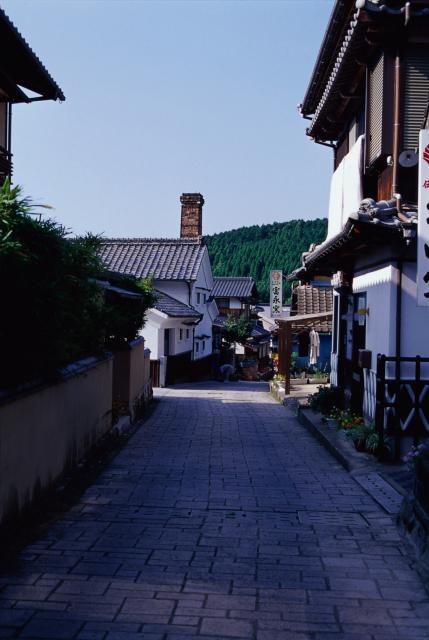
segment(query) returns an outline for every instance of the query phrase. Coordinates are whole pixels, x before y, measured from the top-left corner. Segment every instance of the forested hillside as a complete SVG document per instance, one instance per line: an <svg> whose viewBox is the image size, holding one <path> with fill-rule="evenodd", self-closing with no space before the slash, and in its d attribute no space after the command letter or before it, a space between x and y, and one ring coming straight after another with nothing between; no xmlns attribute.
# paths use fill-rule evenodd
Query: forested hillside
<svg viewBox="0 0 429 640"><path fill-rule="evenodd" d="M286 275L300 265L302 252L307 251L312 242L319 244L326 238L327 226L327 219L305 220L294 220L286 222L252 226L224 232L205 237L212 264L214 276L252 276L256 282L261 302L269 302L269 271L273 269L282 269ZM290 296L290 283L284 282L284 300Z"/></svg>

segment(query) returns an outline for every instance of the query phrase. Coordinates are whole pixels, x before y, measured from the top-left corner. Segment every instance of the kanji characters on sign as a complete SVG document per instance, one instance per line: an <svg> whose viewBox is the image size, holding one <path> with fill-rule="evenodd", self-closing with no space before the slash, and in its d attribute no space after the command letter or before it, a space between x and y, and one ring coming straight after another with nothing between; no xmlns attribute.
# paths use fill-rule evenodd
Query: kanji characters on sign
<svg viewBox="0 0 429 640"><path fill-rule="evenodd" d="M278 317L282 315L282 285L283 275L281 270L274 270L270 272L270 303L271 317Z"/></svg>

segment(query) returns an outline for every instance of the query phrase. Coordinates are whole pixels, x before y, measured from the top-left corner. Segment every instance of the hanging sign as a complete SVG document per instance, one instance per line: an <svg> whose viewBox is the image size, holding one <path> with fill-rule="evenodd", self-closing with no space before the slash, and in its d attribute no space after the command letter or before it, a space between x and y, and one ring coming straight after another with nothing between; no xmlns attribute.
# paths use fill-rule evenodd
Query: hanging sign
<svg viewBox="0 0 429 640"><path fill-rule="evenodd" d="M429 129L420 130L419 139L418 199L418 231L417 254L417 302L419 306L429 306Z"/></svg>
<svg viewBox="0 0 429 640"><path fill-rule="evenodd" d="M270 307L271 317L273 318L282 316L282 270L274 270L270 272Z"/></svg>

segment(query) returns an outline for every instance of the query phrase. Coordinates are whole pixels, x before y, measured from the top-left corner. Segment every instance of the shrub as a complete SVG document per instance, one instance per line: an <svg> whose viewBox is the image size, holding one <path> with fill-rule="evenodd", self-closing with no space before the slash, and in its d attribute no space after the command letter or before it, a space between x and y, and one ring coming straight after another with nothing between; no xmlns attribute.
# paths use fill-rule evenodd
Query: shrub
<svg viewBox="0 0 429 640"><path fill-rule="evenodd" d="M380 436L373 423L367 424L362 424L352 427L347 430L347 436L351 438L358 450L365 451L374 454L379 451L380 443ZM382 444L384 451L388 451L390 448L388 441L384 440Z"/></svg>
<svg viewBox="0 0 429 640"><path fill-rule="evenodd" d="M334 408L341 406L343 398L341 389L333 386L331 387L318 386L318 391L309 397L309 405L311 409L318 411L325 415L330 414Z"/></svg>
<svg viewBox="0 0 429 640"><path fill-rule="evenodd" d="M92 355L100 355L104 352L106 340L119 334L126 338L133 334L139 323L143 324L144 313L152 297L143 290L142 304L129 310L133 328L124 335L124 323L116 316L113 302L105 303L104 293L97 281L103 278L104 267L98 256L100 239L92 235L70 239L64 227L52 220L38 220L33 215L34 207L30 199L22 197L20 186L12 188L7 180L0 190L0 270L3 287L2 312L0 316L0 387L7 387L42 377L50 377L61 367L80 358Z"/></svg>
<svg viewBox="0 0 429 640"><path fill-rule="evenodd" d="M339 427L343 429L348 429L362 425L364 421L363 417L346 410L339 410L334 408L334 409L329 415L329 417L335 419L337 422Z"/></svg>

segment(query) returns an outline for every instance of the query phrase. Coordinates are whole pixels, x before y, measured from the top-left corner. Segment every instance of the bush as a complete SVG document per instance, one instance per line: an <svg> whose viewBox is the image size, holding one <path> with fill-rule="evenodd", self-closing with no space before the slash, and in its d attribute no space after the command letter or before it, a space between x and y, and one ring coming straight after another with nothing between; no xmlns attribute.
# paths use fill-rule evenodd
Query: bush
<svg viewBox="0 0 429 640"><path fill-rule="evenodd" d="M327 387L319 386L318 391L309 397L309 405L311 409L321 412L324 416L330 414L334 408L337 408L342 405L343 398L341 389L338 387Z"/></svg>
<svg viewBox="0 0 429 640"><path fill-rule="evenodd" d="M128 313L134 316L132 329L124 336L124 323L118 320L113 301L105 303L104 292L97 281L103 278L104 267L98 256L99 238L92 235L70 239L64 227L52 220L38 220L33 216L34 208L30 199L22 197L20 186L12 189L7 180L0 190L0 272L2 276L3 291L2 312L0 316L0 387L7 387L42 377L50 377L61 367L83 357L103 354L108 339L121 337L125 339L135 333L138 326L143 324L144 312L152 298L143 290L142 303L129 309Z"/></svg>

